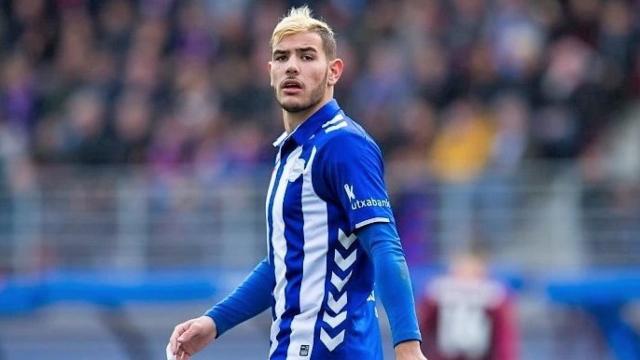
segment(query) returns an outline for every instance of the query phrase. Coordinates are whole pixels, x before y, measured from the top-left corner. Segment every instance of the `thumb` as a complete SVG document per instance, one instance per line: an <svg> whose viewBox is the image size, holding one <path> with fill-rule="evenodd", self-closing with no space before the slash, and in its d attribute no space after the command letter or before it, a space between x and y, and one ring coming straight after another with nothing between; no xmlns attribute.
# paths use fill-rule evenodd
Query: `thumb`
<svg viewBox="0 0 640 360"><path fill-rule="evenodd" d="M177 340L180 342L186 342L190 340L196 335L196 330L195 332L194 327L189 327L184 333L179 336Z"/></svg>
<svg viewBox="0 0 640 360"><path fill-rule="evenodd" d="M192 336L191 333L192 332L188 330L177 338L178 342L185 342L189 340Z"/></svg>

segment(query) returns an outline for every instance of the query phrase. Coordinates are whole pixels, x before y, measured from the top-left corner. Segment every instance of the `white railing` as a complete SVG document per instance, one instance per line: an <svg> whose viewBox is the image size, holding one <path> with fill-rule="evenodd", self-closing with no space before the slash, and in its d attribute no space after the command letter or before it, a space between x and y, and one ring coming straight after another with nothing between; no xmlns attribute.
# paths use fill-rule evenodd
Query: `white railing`
<svg viewBox="0 0 640 360"><path fill-rule="evenodd" d="M269 173L267 169L215 179L198 177L198 172L188 169L169 176L159 176L143 168L78 169L70 167L38 168L36 185L20 192L0 192L0 268L17 273L42 267L141 268L188 266L248 267L265 254L264 199ZM593 265L626 265L640 263L640 217L638 193L614 183L601 184L598 188L586 187L576 169L564 164L554 167L535 165L500 179L492 174L472 185L458 186L435 185L425 173L409 180L401 175L407 173L392 167L387 175L394 209L410 260L418 263L441 261L458 245L464 247L474 243L482 243L498 261L539 269Z"/></svg>

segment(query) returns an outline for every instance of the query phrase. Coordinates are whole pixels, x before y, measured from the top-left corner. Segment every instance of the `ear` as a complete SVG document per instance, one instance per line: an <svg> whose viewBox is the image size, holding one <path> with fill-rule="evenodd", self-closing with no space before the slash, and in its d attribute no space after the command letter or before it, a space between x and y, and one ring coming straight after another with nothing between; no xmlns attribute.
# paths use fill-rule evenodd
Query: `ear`
<svg viewBox="0 0 640 360"><path fill-rule="evenodd" d="M328 85L334 85L337 83L341 76L344 68L344 63L342 59L338 58L337 58L330 61L329 64Z"/></svg>
<svg viewBox="0 0 640 360"><path fill-rule="evenodd" d="M270 80L270 86L272 87L274 86L273 82L273 78L271 70L272 70L272 61L268 61L267 66L268 71Z"/></svg>

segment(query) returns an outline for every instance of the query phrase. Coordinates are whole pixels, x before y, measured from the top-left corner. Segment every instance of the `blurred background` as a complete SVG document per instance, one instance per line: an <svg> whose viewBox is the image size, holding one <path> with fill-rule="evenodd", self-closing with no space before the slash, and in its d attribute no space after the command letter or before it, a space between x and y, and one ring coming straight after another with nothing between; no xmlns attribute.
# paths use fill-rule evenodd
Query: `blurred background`
<svg viewBox="0 0 640 360"><path fill-rule="evenodd" d="M289 7L303 5L304 1L212 0L3 0L0 4L0 359L161 359L168 336L177 323L201 314L243 278L266 253L263 204L274 154L272 142L282 131L281 117L268 84L269 39L274 25ZM346 69L335 93L342 107L378 140L386 160L386 177L399 230L412 274L418 303L427 296L432 278L443 273L455 253L480 249L488 258L489 276L502 285L513 301L515 357L498 356L491 359L639 359L640 231L640 2L631 0L328 0L308 2L312 9L334 27ZM225 335L206 352L213 358L265 359L268 349L268 316L264 314Z"/></svg>

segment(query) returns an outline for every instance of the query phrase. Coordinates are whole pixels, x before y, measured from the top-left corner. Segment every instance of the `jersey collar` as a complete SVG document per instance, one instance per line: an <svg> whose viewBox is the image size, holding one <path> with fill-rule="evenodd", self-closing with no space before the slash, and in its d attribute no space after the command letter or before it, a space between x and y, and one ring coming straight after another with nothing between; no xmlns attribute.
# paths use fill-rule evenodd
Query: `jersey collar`
<svg viewBox="0 0 640 360"><path fill-rule="evenodd" d="M324 123L332 118L341 109L335 99L332 99L299 125L290 135L286 131L278 137L278 139L272 144L276 147L281 145L291 137L298 145L303 145Z"/></svg>

